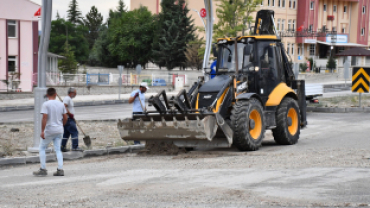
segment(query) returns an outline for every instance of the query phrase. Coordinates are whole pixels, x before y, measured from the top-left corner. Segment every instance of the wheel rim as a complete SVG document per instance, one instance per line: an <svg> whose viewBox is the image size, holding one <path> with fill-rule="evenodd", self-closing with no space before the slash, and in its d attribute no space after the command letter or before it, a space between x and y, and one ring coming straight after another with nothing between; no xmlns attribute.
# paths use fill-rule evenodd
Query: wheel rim
<svg viewBox="0 0 370 208"><path fill-rule="evenodd" d="M256 140L260 137L262 129L262 121L260 113L256 110L254 110L250 113L249 118L249 119L253 119L255 123L255 126L252 130L249 126L249 132L252 138Z"/></svg>
<svg viewBox="0 0 370 208"><path fill-rule="evenodd" d="M288 125L288 130L291 135L295 135L297 133L298 129L298 123L299 123L298 119L298 115L297 111L293 108L290 108L288 112L287 117L289 117L291 119L292 123L289 127Z"/></svg>

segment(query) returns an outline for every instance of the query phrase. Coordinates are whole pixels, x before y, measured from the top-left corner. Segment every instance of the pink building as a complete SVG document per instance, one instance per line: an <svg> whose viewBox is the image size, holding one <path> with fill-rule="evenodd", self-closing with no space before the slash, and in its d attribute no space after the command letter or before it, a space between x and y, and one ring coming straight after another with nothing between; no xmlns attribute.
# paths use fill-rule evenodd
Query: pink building
<svg viewBox="0 0 370 208"><path fill-rule="evenodd" d="M38 18L33 16L40 7L41 6L29 0L1 0L0 3L0 80L15 80L14 85L10 84L9 87L23 91L32 91L33 85L33 74L37 72L38 48ZM6 91L6 85L2 82L0 82L0 91ZM21 77L14 76L15 73L19 73ZM16 81L20 81L18 88Z"/></svg>

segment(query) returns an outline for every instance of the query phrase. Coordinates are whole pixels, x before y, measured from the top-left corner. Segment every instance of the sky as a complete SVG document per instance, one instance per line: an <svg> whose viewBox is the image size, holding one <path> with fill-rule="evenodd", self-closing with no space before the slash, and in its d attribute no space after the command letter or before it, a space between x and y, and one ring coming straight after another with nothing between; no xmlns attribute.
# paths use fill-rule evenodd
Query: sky
<svg viewBox="0 0 370 208"><path fill-rule="evenodd" d="M79 9L84 17L90 10L92 6L96 6L97 7L99 12L103 15L104 19L104 22L107 18L109 13L109 9L115 9L118 5L118 0L77 0L78 5ZM53 0L53 12L52 16L54 20L58 11L61 17L63 18L67 18L67 12L70 1L71 0ZM43 0L30 0L36 3L41 5L42 1ZM125 3L129 8L130 4L130 0L124 0Z"/></svg>

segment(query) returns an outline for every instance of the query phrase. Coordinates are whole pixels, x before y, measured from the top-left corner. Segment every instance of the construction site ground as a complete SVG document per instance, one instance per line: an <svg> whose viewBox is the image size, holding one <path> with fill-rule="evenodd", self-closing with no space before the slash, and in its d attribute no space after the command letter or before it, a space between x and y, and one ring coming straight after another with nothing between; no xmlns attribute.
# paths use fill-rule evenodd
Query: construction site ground
<svg viewBox="0 0 370 208"><path fill-rule="evenodd" d="M330 114L308 113L309 126L303 130L298 144L291 146L279 146L274 141L269 130L266 134L266 138L260 150L253 152L241 152L235 149L197 149L189 153L183 153L173 156L142 155L135 153L105 156L64 162L65 177L53 177L52 172L56 170L57 163L48 163L49 177L37 178L32 176L32 171L39 169L39 164L8 166L0 166L0 207L248 207L280 207L351 207L370 206L370 148L368 124L370 120L369 114Z"/></svg>

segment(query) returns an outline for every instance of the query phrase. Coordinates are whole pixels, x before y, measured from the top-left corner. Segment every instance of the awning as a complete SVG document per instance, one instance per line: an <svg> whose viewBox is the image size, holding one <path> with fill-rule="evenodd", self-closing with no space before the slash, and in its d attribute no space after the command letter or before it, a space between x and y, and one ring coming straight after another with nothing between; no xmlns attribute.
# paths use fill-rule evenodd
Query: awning
<svg viewBox="0 0 370 208"><path fill-rule="evenodd" d="M318 43L330 46L334 46L347 47L366 47L366 48L370 46L366 45L353 43L330 43L319 41L316 42Z"/></svg>
<svg viewBox="0 0 370 208"><path fill-rule="evenodd" d="M350 48L352 49L348 49L337 54L335 55L338 56L363 56L370 57L370 50L365 49L361 48Z"/></svg>

